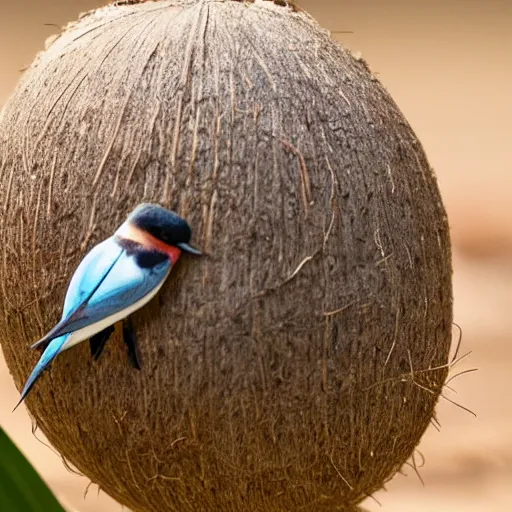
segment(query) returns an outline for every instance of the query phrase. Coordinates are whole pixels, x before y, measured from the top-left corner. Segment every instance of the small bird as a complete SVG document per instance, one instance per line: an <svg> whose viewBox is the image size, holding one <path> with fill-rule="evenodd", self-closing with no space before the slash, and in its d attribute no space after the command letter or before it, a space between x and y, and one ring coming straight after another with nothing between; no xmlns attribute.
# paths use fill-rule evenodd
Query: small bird
<svg viewBox="0 0 512 512"><path fill-rule="evenodd" d="M114 329L114 324L123 320L123 337L128 349L129 360L134 367L140 369L136 351L136 339L129 315L149 302L159 291L169 274L173 265L178 261L182 251L196 255L201 255L200 251L189 245L191 229L187 222L175 213L155 204L141 204L128 216L126 220L111 237L94 247L82 260L71 279L65 298L62 319L45 336L31 347L44 350L25 385L15 410L25 398L43 372L60 353L85 340L90 339L91 355L97 360Z"/></svg>

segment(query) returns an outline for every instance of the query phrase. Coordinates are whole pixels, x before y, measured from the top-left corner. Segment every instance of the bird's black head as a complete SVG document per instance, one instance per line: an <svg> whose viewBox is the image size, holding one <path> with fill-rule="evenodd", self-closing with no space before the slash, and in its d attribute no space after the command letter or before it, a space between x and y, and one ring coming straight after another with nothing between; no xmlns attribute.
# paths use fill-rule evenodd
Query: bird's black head
<svg viewBox="0 0 512 512"><path fill-rule="evenodd" d="M192 233L190 226L184 219L174 212L166 209L159 205L146 203L138 206L129 216L127 220L134 226L145 231L166 244L178 247L184 251L194 254L201 254L201 252L189 245L189 243Z"/></svg>

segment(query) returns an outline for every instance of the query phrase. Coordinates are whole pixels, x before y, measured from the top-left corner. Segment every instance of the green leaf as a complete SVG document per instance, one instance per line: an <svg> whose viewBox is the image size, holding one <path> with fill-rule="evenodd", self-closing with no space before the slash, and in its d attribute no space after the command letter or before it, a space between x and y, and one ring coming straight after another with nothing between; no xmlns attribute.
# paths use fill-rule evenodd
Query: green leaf
<svg viewBox="0 0 512 512"><path fill-rule="evenodd" d="M24 456L13 443L4 431L0 427L0 511L11 512L64 512L64 510L47 486Z"/></svg>

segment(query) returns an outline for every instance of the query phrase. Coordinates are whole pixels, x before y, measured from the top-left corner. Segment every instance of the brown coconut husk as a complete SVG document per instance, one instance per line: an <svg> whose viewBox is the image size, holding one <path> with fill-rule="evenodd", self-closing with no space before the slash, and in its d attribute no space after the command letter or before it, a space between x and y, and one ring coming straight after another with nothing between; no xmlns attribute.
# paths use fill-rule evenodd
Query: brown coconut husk
<svg viewBox="0 0 512 512"><path fill-rule="evenodd" d="M264 1L169 0L105 7L82 17L48 46L25 74L0 116L0 233L2 242L0 272L0 341L15 383L21 387L39 355L27 348L57 322L70 276L88 249L110 235L137 203L152 200L181 213L194 228L193 242L211 255L203 258L184 257L157 298L134 316L143 367L139 373L128 365L119 331L110 341L102 360L93 363L86 342L62 354L38 383L26 403L38 425L64 457L118 501L136 511L159 512L238 511L253 512L355 510L356 504L379 489L407 461L428 425L446 377L452 318L451 263L448 224L435 179L421 146L396 105L362 60L355 58L301 10Z"/></svg>

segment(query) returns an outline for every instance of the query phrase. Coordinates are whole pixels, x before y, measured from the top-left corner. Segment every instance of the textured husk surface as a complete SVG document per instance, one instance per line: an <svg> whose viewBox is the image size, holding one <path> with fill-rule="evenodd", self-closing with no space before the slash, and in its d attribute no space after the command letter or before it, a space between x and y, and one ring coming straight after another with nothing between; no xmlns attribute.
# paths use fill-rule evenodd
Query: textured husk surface
<svg viewBox="0 0 512 512"><path fill-rule="evenodd" d="M39 355L27 348L58 321L69 278L86 251L113 232L137 203L154 200L181 213L194 229L193 242L211 255L201 258L183 257L157 298L134 316L143 367L140 373L129 366L118 328L98 363L91 359L87 342L62 354L35 387L26 404L39 426L64 457L114 498L137 512L271 512L356 510L356 504L383 486L412 454L433 415L446 375L452 323L451 264L448 224L435 179L422 148L399 109L362 60L354 58L302 11L262 0L252 3L199 0L171 0L107 7L83 16L52 42L27 71L0 115L0 341L11 373L20 388Z"/></svg>

